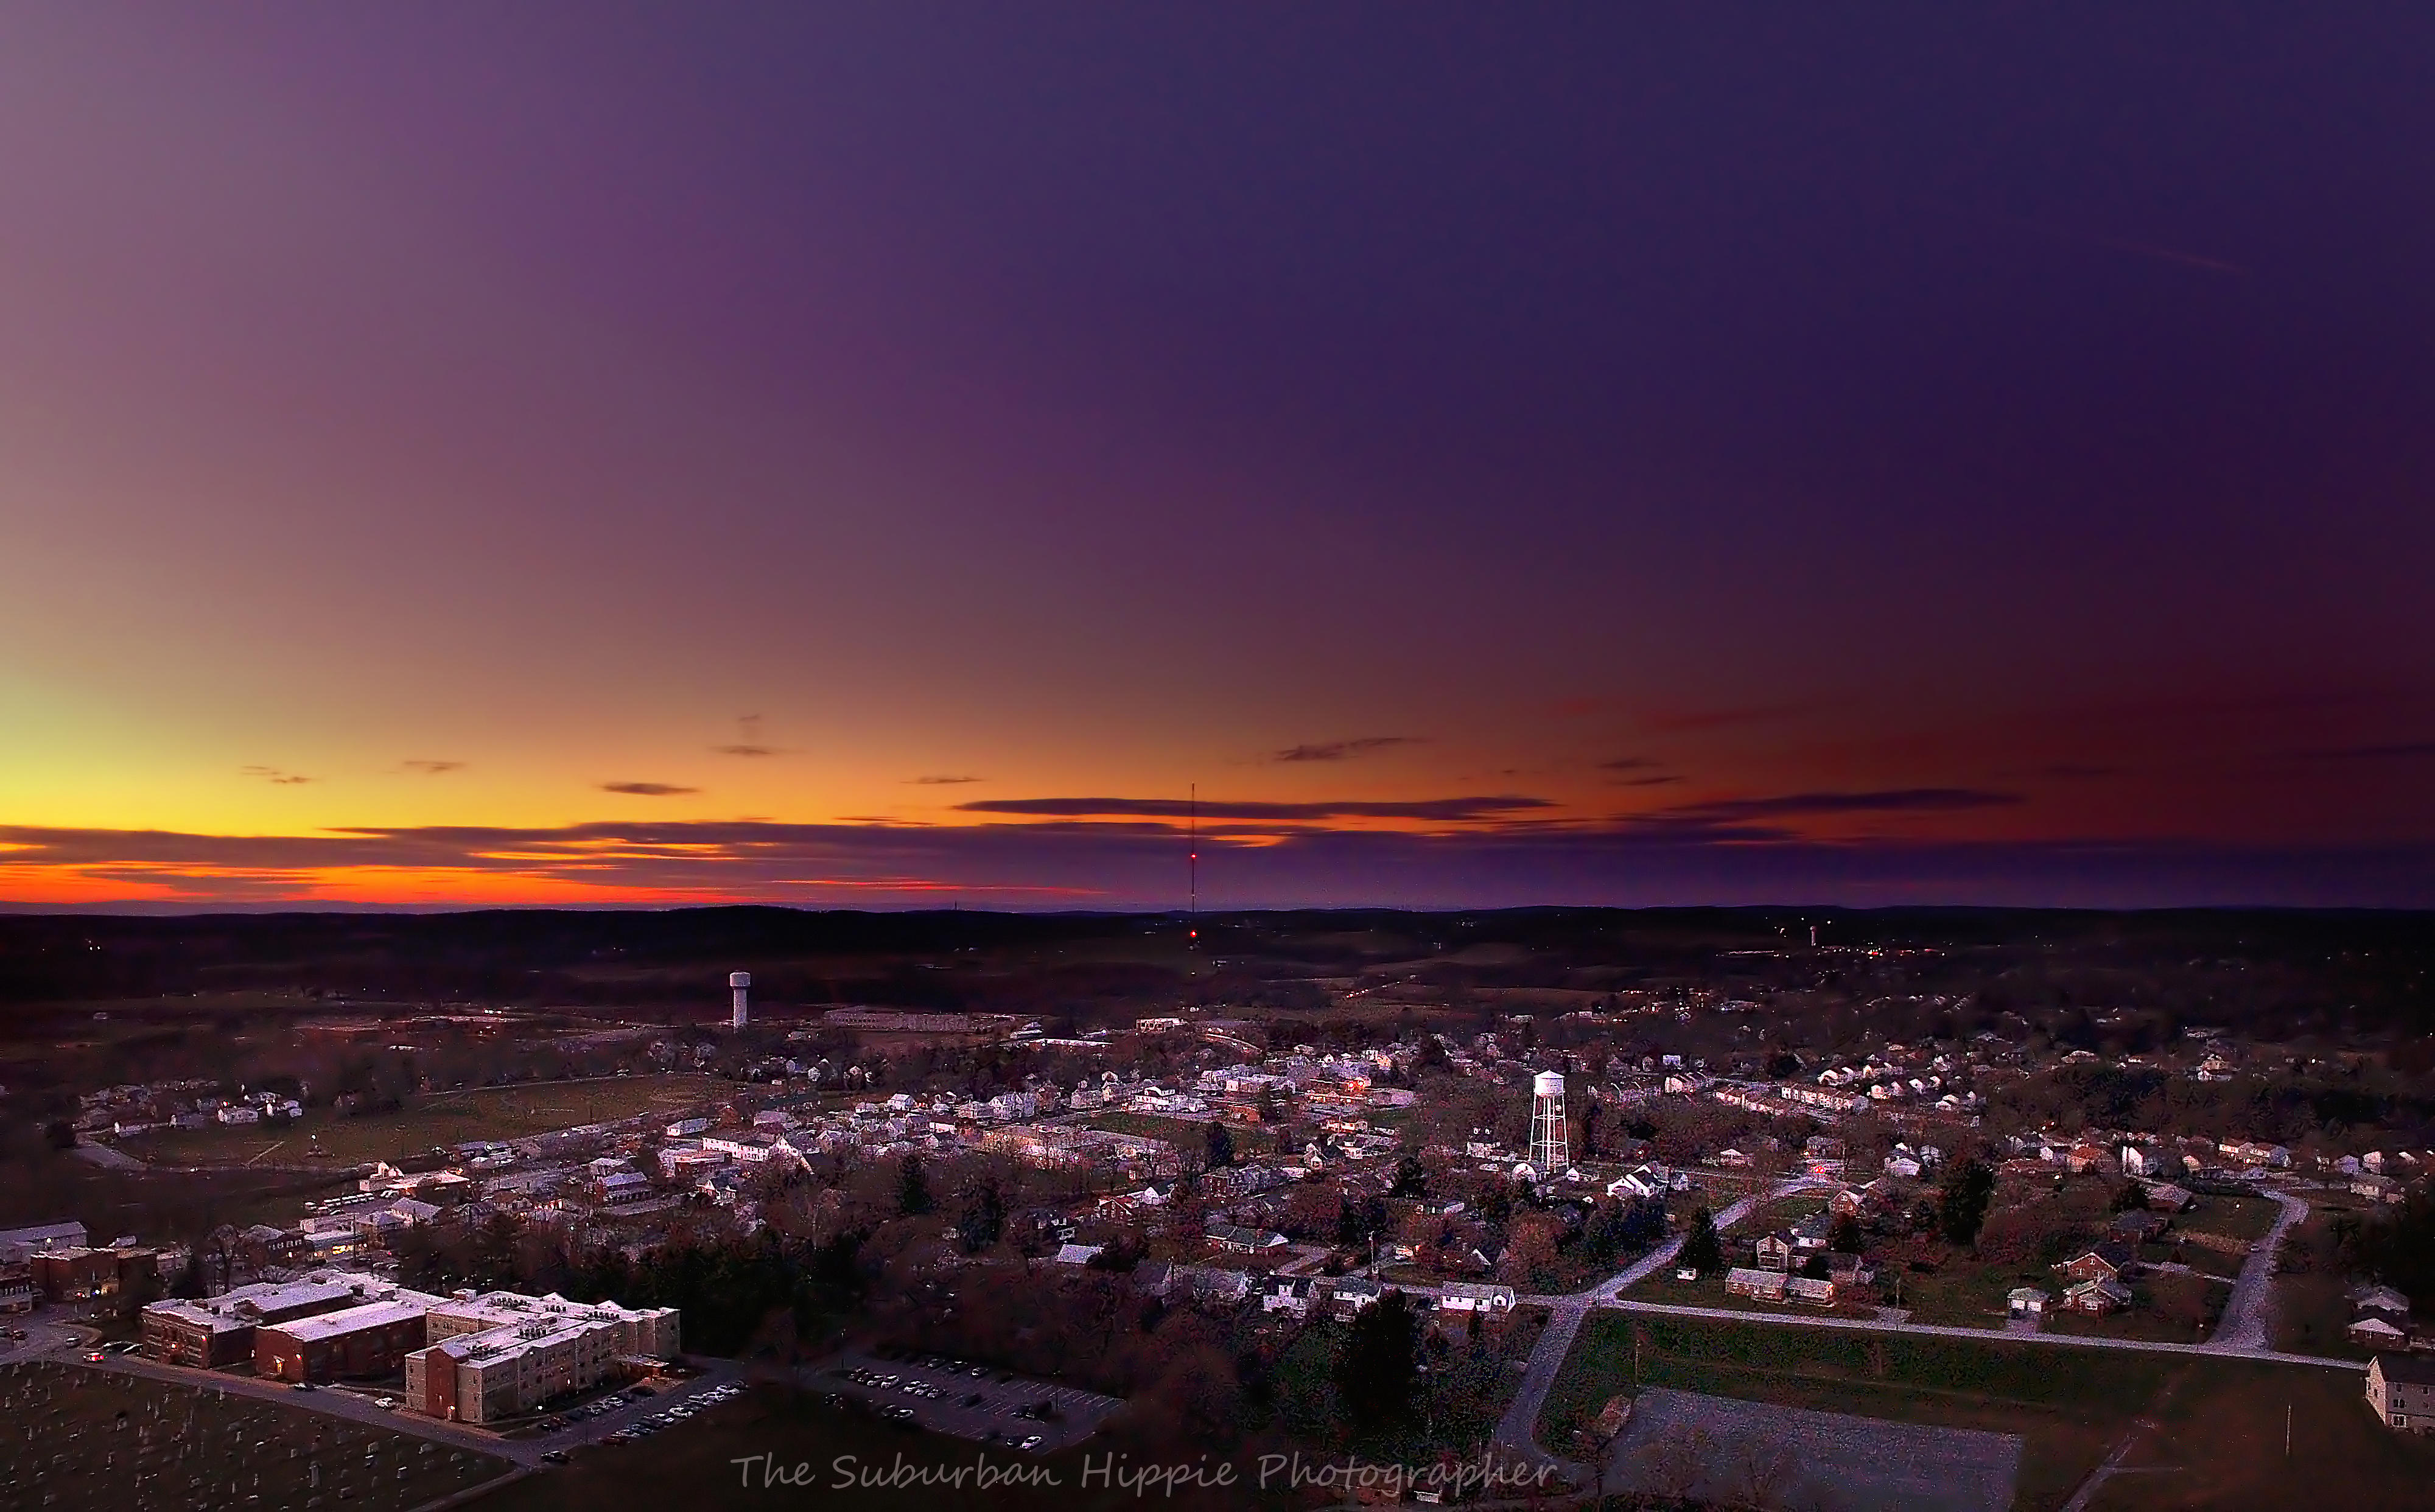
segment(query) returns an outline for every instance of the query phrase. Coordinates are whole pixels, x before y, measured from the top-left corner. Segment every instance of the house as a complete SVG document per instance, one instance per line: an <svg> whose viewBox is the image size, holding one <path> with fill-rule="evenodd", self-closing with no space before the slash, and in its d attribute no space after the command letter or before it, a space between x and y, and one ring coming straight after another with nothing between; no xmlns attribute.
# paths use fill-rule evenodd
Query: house
<svg viewBox="0 0 2435 1512"><path fill-rule="evenodd" d="M1782 1272L1790 1270L1793 1244L1783 1235L1771 1233L1761 1237L1754 1245L1754 1258L1758 1268Z"/></svg>
<svg viewBox="0 0 2435 1512"><path fill-rule="evenodd" d="M1790 1299L1816 1306L1830 1307L1836 1303L1838 1293L1837 1283L1832 1278L1819 1279L1797 1276L1786 1278L1786 1292Z"/></svg>
<svg viewBox="0 0 2435 1512"><path fill-rule="evenodd" d="M1249 1297L1251 1289L1250 1277L1246 1272L1212 1266L1186 1265L1174 1267L1170 1275L1170 1285L1181 1285L1193 1299L1200 1302L1231 1303L1241 1302Z"/></svg>
<svg viewBox="0 0 2435 1512"><path fill-rule="evenodd" d="M2385 1423L2394 1430L2421 1434L2435 1432L2435 1360L2390 1353L2374 1356L2367 1370L2365 1398Z"/></svg>
<svg viewBox="0 0 2435 1512"><path fill-rule="evenodd" d="M2348 1190L2354 1194L2387 1203L2398 1203L2403 1200L2405 1190L2402 1183L2394 1178L2372 1172L2363 1171L2349 1177Z"/></svg>
<svg viewBox="0 0 2435 1512"><path fill-rule="evenodd" d="M1770 1301L1785 1300L1788 1277L1781 1270L1736 1267L1728 1270L1724 1285L1727 1294Z"/></svg>
<svg viewBox="0 0 2435 1512"><path fill-rule="evenodd" d="M1511 1286L1491 1283L1454 1281L1445 1283L1439 1289L1440 1309L1444 1312L1464 1312L1495 1314L1510 1313L1515 1305L1516 1294Z"/></svg>
<svg viewBox="0 0 2435 1512"><path fill-rule="evenodd" d="M1825 1250L1829 1245L1832 1228L1832 1216L1822 1211L1805 1216L1791 1226L1789 1233L1794 1251L1805 1256Z"/></svg>
<svg viewBox="0 0 2435 1512"><path fill-rule="evenodd" d="M1054 1263L1080 1266L1086 1265L1102 1252L1104 1246L1068 1243L1062 1246L1053 1259Z"/></svg>
<svg viewBox="0 0 2435 1512"><path fill-rule="evenodd" d="M2052 1295L2039 1288L2025 1286L2012 1289L2008 1295L2008 1316L2018 1319L2042 1320L2053 1299Z"/></svg>
<svg viewBox="0 0 2435 1512"><path fill-rule="evenodd" d="M2116 1280L2127 1273L2135 1263L2132 1251L2118 1241L2107 1240L2056 1267L2072 1280L2082 1283L2094 1280Z"/></svg>
<svg viewBox="0 0 2435 1512"><path fill-rule="evenodd" d="M2100 1278L2083 1281L2065 1289L2062 1305L2067 1310L2093 1315L2103 1315L2128 1307L2133 1299L2131 1291L2111 1278Z"/></svg>
<svg viewBox="0 0 2435 1512"><path fill-rule="evenodd" d="M2391 1320L2401 1321L2409 1317L2412 1307L2409 1298L2392 1287L2379 1284L2365 1284L2353 1288L2347 1295L2347 1298L2357 1310L2379 1314Z"/></svg>
<svg viewBox="0 0 2435 1512"><path fill-rule="evenodd" d="M1234 1253L1255 1254L1271 1252L1288 1246L1288 1242L1283 1234L1232 1224L1212 1223L1207 1231L1207 1238L1219 1248Z"/></svg>
<svg viewBox="0 0 2435 1512"><path fill-rule="evenodd" d="M1380 1283L1364 1278L1345 1277L1337 1279L1325 1290L1325 1299L1346 1316L1356 1314L1382 1298L1385 1289Z"/></svg>
<svg viewBox="0 0 2435 1512"><path fill-rule="evenodd" d="M2408 1332L2378 1316L2370 1313L2356 1319L2346 1329L2347 1335L2354 1343L2375 1349L2400 1349L2408 1343Z"/></svg>
<svg viewBox="0 0 2435 1512"><path fill-rule="evenodd" d="M2119 1147L2118 1158L2123 1174L2133 1177L2158 1176L2166 1173L2168 1159L2154 1145L2138 1143L2127 1143Z"/></svg>
<svg viewBox="0 0 2435 1512"><path fill-rule="evenodd" d="M1305 1317L1313 1303L1313 1284L1308 1278L1277 1277L1264 1283L1261 1289L1262 1312L1267 1313L1285 1312L1295 1317Z"/></svg>
<svg viewBox="0 0 2435 1512"><path fill-rule="evenodd" d="M2169 1214L2178 1213L2188 1208L2194 1200L2193 1194L2184 1187L2168 1182L2149 1183L2145 1188L2150 1210Z"/></svg>
<svg viewBox="0 0 2435 1512"><path fill-rule="evenodd" d="M2131 1245L2156 1240L2169 1226L2169 1219L2151 1211L2131 1210L2117 1214L2111 1224L2111 1237Z"/></svg>

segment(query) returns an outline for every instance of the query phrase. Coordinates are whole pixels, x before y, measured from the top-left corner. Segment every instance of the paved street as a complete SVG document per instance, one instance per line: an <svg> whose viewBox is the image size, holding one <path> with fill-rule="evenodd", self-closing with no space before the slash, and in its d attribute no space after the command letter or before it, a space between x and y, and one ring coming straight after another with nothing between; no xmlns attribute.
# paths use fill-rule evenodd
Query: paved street
<svg viewBox="0 0 2435 1512"><path fill-rule="evenodd" d="M1682 1242L1678 1234L1613 1277L1578 1294L1521 1297L1520 1303L1549 1308L1549 1321L1533 1349L1514 1399L1497 1424L1494 1442L1544 1463L1553 1463L1580 1484L1586 1484L1589 1469L1547 1452L1535 1442L1534 1424L1591 1308L1743 1323L1831 1329L1874 1333L1905 1333L1981 1341L2021 1341L2060 1347L2229 1357L2358 1371L2357 1361L2277 1352L2266 1347L2271 1334L2271 1281L2285 1234L2309 1211L2305 1200L2284 1193L2267 1193L2283 1208L2272 1228L2253 1249L2241 1271L2222 1319L2211 1339L2193 1344L2047 1333L2026 1334L1995 1330L1677 1305L1623 1298L1619 1294L1672 1263ZM1794 1180L1739 1200L1716 1215L1719 1229L1731 1228L1760 1204L1827 1183ZM1411 1285L1401 1288L1421 1295L1438 1296L1443 1288Z"/></svg>

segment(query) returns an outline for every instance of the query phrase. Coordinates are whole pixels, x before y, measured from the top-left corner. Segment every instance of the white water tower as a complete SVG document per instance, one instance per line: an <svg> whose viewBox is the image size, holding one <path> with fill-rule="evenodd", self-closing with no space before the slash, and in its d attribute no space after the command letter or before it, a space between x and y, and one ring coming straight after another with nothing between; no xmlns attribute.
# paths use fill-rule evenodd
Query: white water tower
<svg viewBox="0 0 2435 1512"><path fill-rule="evenodd" d="M1568 1137L1564 1106L1564 1078L1560 1072L1542 1072L1535 1076L1528 1162L1546 1177L1558 1175L1570 1165Z"/></svg>
<svg viewBox="0 0 2435 1512"><path fill-rule="evenodd" d="M748 996L751 981L751 973L744 971L735 971L731 973L728 979L733 1000L732 1027L736 1030L743 1030L748 1026L749 1019Z"/></svg>

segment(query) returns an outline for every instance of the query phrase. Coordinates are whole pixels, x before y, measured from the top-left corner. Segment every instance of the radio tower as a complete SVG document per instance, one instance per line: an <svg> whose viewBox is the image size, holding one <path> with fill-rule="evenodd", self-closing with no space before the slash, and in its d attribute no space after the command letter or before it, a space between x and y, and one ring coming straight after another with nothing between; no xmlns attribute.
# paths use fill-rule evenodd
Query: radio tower
<svg viewBox="0 0 2435 1512"><path fill-rule="evenodd" d="M1197 952L1197 782L1190 785L1190 799L1188 806L1188 948Z"/></svg>
<svg viewBox="0 0 2435 1512"><path fill-rule="evenodd" d="M1570 1165L1568 1134L1564 1105L1564 1078L1560 1072L1539 1073L1535 1078L1528 1160L1543 1179L1553 1177Z"/></svg>

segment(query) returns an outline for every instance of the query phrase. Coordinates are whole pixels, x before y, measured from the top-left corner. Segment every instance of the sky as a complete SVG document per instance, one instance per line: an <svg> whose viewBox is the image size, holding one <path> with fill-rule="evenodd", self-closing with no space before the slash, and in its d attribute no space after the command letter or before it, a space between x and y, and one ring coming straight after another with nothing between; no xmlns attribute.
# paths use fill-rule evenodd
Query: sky
<svg viewBox="0 0 2435 1512"><path fill-rule="evenodd" d="M2435 167L2434 14L2421 8L1765 7L620 5L18 9L0 60L0 903L29 908L692 903L1077 908L1183 906L1196 791L1202 905L1786 902L2435 905Z"/></svg>

